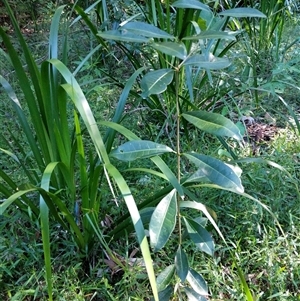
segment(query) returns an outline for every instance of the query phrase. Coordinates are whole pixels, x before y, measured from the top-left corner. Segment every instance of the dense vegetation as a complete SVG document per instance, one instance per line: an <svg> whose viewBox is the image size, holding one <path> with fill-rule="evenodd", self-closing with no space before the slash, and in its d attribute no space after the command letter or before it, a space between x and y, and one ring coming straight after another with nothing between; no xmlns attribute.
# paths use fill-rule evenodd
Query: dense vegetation
<svg viewBox="0 0 300 301"><path fill-rule="evenodd" d="M299 246L300 213L299 174L299 70L297 5L292 1L201 1L196 0L160 1L80 1L69 4L39 1L4 1L0 6L0 111L2 130L0 134L0 297L4 300L299 300L300 273Z"/></svg>

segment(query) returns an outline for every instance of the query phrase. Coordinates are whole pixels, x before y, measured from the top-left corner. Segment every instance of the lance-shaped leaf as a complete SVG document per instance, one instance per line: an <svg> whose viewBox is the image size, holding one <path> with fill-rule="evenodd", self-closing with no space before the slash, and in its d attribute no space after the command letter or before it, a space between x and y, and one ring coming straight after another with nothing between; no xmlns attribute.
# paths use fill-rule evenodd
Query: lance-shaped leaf
<svg viewBox="0 0 300 301"><path fill-rule="evenodd" d="M186 179L184 183L190 183L194 182L195 183L199 182L204 183L210 183L209 179L206 176L203 172L201 168L200 168L188 178ZM234 171L235 174L239 177L241 177L242 171L240 167L239 166L235 166L225 163L223 164L225 164Z"/></svg>
<svg viewBox="0 0 300 301"><path fill-rule="evenodd" d="M149 38L144 37L125 30L119 29L121 30L110 30L103 32L99 32L98 35L99 36L103 38L108 40L112 40L126 42L143 43L147 43L149 40Z"/></svg>
<svg viewBox="0 0 300 301"><path fill-rule="evenodd" d="M188 287L185 287L184 290L188 298L188 301L207 301L207 298L202 295L199 294L194 290Z"/></svg>
<svg viewBox="0 0 300 301"><path fill-rule="evenodd" d="M201 225L192 219L184 218L184 221L189 235L191 239L195 244L198 249L202 251L211 256L213 256L214 252L214 243L212 238L208 231Z"/></svg>
<svg viewBox="0 0 300 301"><path fill-rule="evenodd" d="M246 7L240 7L242 8L237 8L226 10L218 14L221 15L231 17L238 17L236 18L243 17L253 17L262 18L266 18L266 15L254 8Z"/></svg>
<svg viewBox="0 0 300 301"><path fill-rule="evenodd" d="M176 195L176 190L174 189L163 198L157 206L151 218L149 226L149 230L151 246L154 248L154 251L157 251L164 247L175 227L176 223L177 208Z"/></svg>
<svg viewBox="0 0 300 301"><path fill-rule="evenodd" d="M216 70L222 69L227 67L231 64L229 60L226 58L222 58L216 57L211 53L207 54L209 55L200 54L196 54L187 58L183 65L187 65L198 66L205 69Z"/></svg>
<svg viewBox="0 0 300 301"><path fill-rule="evenodd" d="M135 22L129 22L124 25L125 26L120 27L138 35L150 38L157 38L170 39L174 39L174 37L168 33L162 30L151 24L146 23L137 21L133 21Z"/></svg>
<svg viewBox="0 0 300 301"><path fill-rule="evenodd" d="M144 140L132 140L134 141L129 141L121 145L115 149L111 152L111 156L112 156L122 161L133 161L137 159L146 158L152 157L158 155L168 152L174 152L170 147L150 141Z"/></svg>
<svg viewBox="0 0 300 301"><path fill-rule="evenodd" d="M186 278L188 273L189 267L187 256L181 246L180 244L179 246L176 253L175 259L175 263L177 274L181 280L181 282L184 282Z"/></svg>
<svg viewBox="0 0 300 301"><path fill-rule="evenodd" d="M193 152L191 153L184 153L183 155L185 156L199 168L207 179L213 183L223 188L239 193L243 193L244 189L242 185L239 177L234 171L234 170L223 162L214 158L204 155L198 154Z"/></svg>
<svg viewBox="0 0 300 301"><path fill-rule="evenodd" d="M234 32L228 32L212 30L205 30L207 31L203 31L199 34L193 36L189 36L182 39L185 40L191 40L208 39L223 39L236 41L235 35L238 33Z"/></svg>
<svg viewBox="0 0 300 301"><path fill-rule="evenodd" d="M173 264L168 266L156 277L157 288L159 292L164 290L170 283L174 275L175 271L175 265Z"/></svg>
<svg viewBox="0 0 300 301"><path fill-rule="evenodd" d="M165 54L176 57L183 60L185 59L187 55L187 51L185 46L183 43L179 42L173 42L167 41L169 42L154 43L150 44L153 48Z"/></svg>
<svg viewBox="0 0 300 301"><path fill-rule="evenodd" d="M170 284L167 288L162 291L159 291L158 297L159 295L159 301L167 301L171 300L171 297L174 293L174 287L171 285ZM153 299L150 300L153 301Z"/></svg>
<svg viewBox="0 0 300 301"><path fill-rule="evenodd" d="M186 48L184 44L181 42L171 42L167 41L169 42L154 43L150 44L153 48L163 53L168 55L177 57L182 60L183 60L186 58L187 54Z"/></svg>
<svg viewBox="0 0 300 301"><path fill-rule="evenodd" d="M182 8L188 8L197 9L201 10L210 11L210 7L196 0L177 0L179 1L175 1L172 5L173 7Z"/></svg>
<svg viewBox="0 0 300 301"><path fill-rule="evenodd" d="M167 86L171 83L173 79L174 71L171 69L160 69L158 70L149 72L143 77L141 81L142 97L145 98L152 94L159 94L163 92L167 89Z"/></svg>
<svg viewBox="0 0 300 301"><path fill-rule="evenodd" d="M219 136L224 136L231 137L237 140L242 140L242 137L238 128L234 123L225 117L219 114L203 111L195 111L191 112L188 112L181 115L188 121L198 128L208 133L213 134Z"/></svg>
<svg viewBox="0 0 300 301"><path fill-rule="evenodd" d="M193 289L197 293L201 295L206 296L208 295L208 290L207 285L205 281L201 275L194 270L190 268L187 276L187 280Z"/></svg>

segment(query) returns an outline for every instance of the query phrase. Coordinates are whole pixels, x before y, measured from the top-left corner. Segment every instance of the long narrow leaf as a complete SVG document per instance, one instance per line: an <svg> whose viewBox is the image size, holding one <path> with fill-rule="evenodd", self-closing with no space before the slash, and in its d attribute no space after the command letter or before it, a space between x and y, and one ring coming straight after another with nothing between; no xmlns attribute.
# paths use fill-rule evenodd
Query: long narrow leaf
<svg viewBox="0 0 300 301"><path fill-rule="evenodd" d="M199 224L193 220L188 218L184 218L185 223L186 225L187 231L191 239L195 244L198 249L202 251L211 256L213 256L214 252L214 244L213 240L211 236L206 229Z"/></svg>
<svg viewBox="0 0 300 301"><path fill-rule="evenodd" d="M192 66L196 66L209 70L218 70L226 68L230 66L231 62L227 58L221 57L216 57L211 53L208 55L200 54L196 54L189 57L184 61L183 65L186 66L190 65Z"/></svg>
<svg viewBox="0 0 300 301"><path fill-rule="evenodd" d="M122 26L122 29L124 29L144 37L154 38L169 39L174 39L174 37L168 33L162 30L151 24L146 23L137 21L133 21L135 22L129 22Z"/></svg>
<svg viewBox="0 0 300 301"><path fill-rule="evenodd" d="M52 276L51 263L50 244L49 221L49 210L42 196L40 196L40 217L42 233L43 248L44 252L44 257L46 273L46 277L49 299L51 301L52 301ZM58 163L54 162L48 165L45 170L43 174L41 184L41 188L47 191L49 190L51 176L53 171Z"/></svg>
<svg viewBox="0 0 300 301"><path fill-rule="evenodd" d="M187 276L187 280L191 286L197 293L201 295L206 296L208 295L208 290L207 285L205 281L201 275L194 270L190 268Z"/></svg>
<svg viewBox="0 0 300 301"><path fill-rule="evenodd" d="M134 160L147 158L163 154L164 153L170 152L174 152L170 147L150 141L144 140L136 140L134 141L130 141L126 142L115 149L111 152L111 156L123 161L134 161Z"/></svg>
<svg viewBox="0 0 300 301"><path fill-rule="evenodd" d="M194 201L184 201L180 202L180 208L192 208L200 211L203 212L208 219L214 227L224 242L226 243L226 241L222 233L216 223L214 219L206 207L206 206L201 203ZM186 189L185 188L185 193L188 195L193 197L193 195ZM198 198L194 197L195 200Z"/></svg>
<svg viewBox="0 0 300 301"><path fill-rule="evenodd" d="M169 167L160 157L156 156L157 157L152 157L151 159L162 172L168 179L169 183L176 189L182 199L184 196L183 189L181 185L175 175Z"/></svg>
<svg viewBox="0 0 300 301"><path fill-rule="evenodd" d="M177 273L177 274L182 282L184 282L187 276L189 270L189 266L187 256L184 251L181 245L179 245L179 246L176 253L175 260L175 265Z"/></svg>
<svg viewBox="0 0 300 301"><path fill-rule="evenodd" d="M208 5L204 4L199 1L195 0L178 0L173 3L172 6L179 8L189 8L202 10L206 11L210 11L210 9Z"/></svg>
<svg viewBox="0 0 300 301"><path fill-rule="evenodd" d="M237 140L242 140L242 137L238 128L232 121L219 114L203 111L194 111L192 112L183 113L182 116L188 121L194 125L198 128L206 132L219 136L224 136L231 137Z"/></svg>
<svg viewBox="0 0 300 301"><path fill-rule="evenodd" d="M219 15L232 17L243 18L251 17L262 18L266 18L266 15L254 8L246 7L240 7L242 8L237 8L226 10L220 13L219 14Z"/></svg>
<svg viewBox="0 0 300 301"><path fill-rule="evenodd" d="M130 32L126 30L110 30L103 32L99 32L98 35L99 36L102 38L109 40L113 40L123 42L141 43L145 43L149 42L149 38L144 37Z"/></svg>
<svg viewBox="0 0 300 301"><path fill-rule="evenodd" d="M109 174L113 177L121 192L131 216L132 221L135 228L136 233L141 250L146 267L148 275L149 280L151 285L155 300L158 301L158 293L154 271L151 258L149 246L147 239L142 221L135 201L127 184L123 177L115 167L111 164L107 164L106 167Z"/></svg>
<svg viewBox="0 0 300 301"><path fill-rule="evenodd" d="M196 153L184 153L183 155L185 156L198 167L200 172L213 183L225 188L225 189L229 189L237 192L238 193L243 193L244 189L241 182L239 176L235 173L233 169L221 161L211 157L205 155L201 155Z"/></svg>
<svg viewBox="0 0 300 301"><path fill-rule="evenodd" d="M181 42L162 42L158 43L151 43L150 46L155 49L165 54L176 57L183 60L186 59L187 55L187 51L185 45Z"/></svg>
<svg viewBox="0 0 300 301"><path fill-rule="evenodd" d="M170 193L163 198L158 205L153 213L149 226L149 231L151 244L155 252L159 250L164 247L168 240L175 227L176 223L177 208L176 195L176 191L174 188Z"/></svg>
<svg viewBox="0 0 300 301"><path fill-rule="evenodd" d="M161 69L153 71L152 71L146 74L143 78L141 82L142 93L141 97L146 98L152 94L159 94L165 91L166 90L168 85L172 82L174 74L174 71L171 69Z"/></svg>
<svg viewBox="0 0 300 301"><path fill-rule="evenodd" d="M145 67L142 67L137 70L134 73L127 81L125 86L121 94L117 105L115 111L115 113L112 119L112 122L117 123L119 123L124 112L124 108L129 94L136 79L145 69ZM106 143L107 151L109 153L111 149L115 135L115 131L111 128L106 132L106 134L104 138L104 142Z"/></svg>
<svg viewBox="0 0 300 301"><path fill-rule="evenodd" d="M156 281L157 283L158 291L162 291L167 288L167 287L171 282L173 278L175 271L175 265L172 264L172 265L167 266L157 277Z"/></svg>

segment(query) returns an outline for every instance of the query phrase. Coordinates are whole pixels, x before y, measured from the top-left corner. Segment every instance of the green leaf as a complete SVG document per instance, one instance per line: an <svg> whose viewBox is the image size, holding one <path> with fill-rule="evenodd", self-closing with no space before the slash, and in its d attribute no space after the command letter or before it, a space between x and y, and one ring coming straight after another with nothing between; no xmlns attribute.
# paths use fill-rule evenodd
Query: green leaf
<svg viewBox="0 0 300 301"><path fill-rule="evenodd" d="M184 290L188 298L188 301L207 301L207 298L202 295L199 294L194 290L188 287L184 287Z"/></svg>
<svg viewBox="0 0 300 301"><path fill-rule="evenodd" d="M210 183L209 179L207 177L203 172L202 169L197 169L197 171L192 174L189 178L184 181L184 183Z"/></svg>
<svg viewBox="0 0 300 301"><path fill-rule="evenodd" d="M240 179L236 174L232 168L227 165L223 162L214 158L208 156L195 153L184 153L183 155L185 156L199 168L199 173L201 169L201 171L205 177L215 184L226 189L239 193L245 192Z"/></svg>
<svg viewBox="0 0 300 301"><path fill-rule="evenodd" d="M175 259L175 263L177 274L181 280L181 282L184 282L186 278L188 273L189 267L187 256L181 246L180 244L179 246L176 253Z"/></svg>
<svg viewBox="0 0 300 301"><path fill-rule="evenodd" d="M180 208L189 208L193 209L198 210L204 213L205 215L214 227L224 242L226 243L225 239L222 233L217 225L215 221L216 217L215 212L213 212L203 204L199 202L193 201L181 201L180 204ZM189 196L188 197L194 200L195 200L199 197L197 197L190 192L189 190L185 189L185 193Z"/></svg>
<svg viewBox="0 0 300 301"><path fill-rule="evenodd" d="M137 238L141 249L151 287L154 295L154 299L157 301L159 300L154 270L147 238L140 214L137 205L129 188L125 180L119 171L111 164L107 163L105 166L108 172L113 178L123 196L125 202L130 214L136 233Z"/></svg>
<svg viewBox="0 0 300 301"><path fill-rule="evenodd" d="M179 42L171 42L167 41L169 42L152 43L149 45L155 49L165 54L176 57L183 60L185 59L187 55L187 51L185 46L183 43Z"/></svg>
<svg viewBox="0 0 300 301"><path fill-rule="evenodd" d="M187 280L193 289L197 293L201 295L206 296L208 295L208 290L207 285L203 277L194 270L190 268L187 276Z"/></svg>
<svg viewBox="0 0 300 301"><path fill-rule="evenodd" d="M155 252L159 250L164 247L175 227L176 223L177 208L176 195L176 190L174 189L163 198L157 206L151 218L149 226L149 230L151 246L153 247Z"/></svg>
<svg viewBox="0 0 300 301"><path fill-rule="evenodd" d="M188 121L201 130L205 131L205 132L219 136L224 136L231 137L237 140L241 140L243 139L237 126L231 121L225 117L219 114L203 111L195 111L191 112L183 113L182 116Z"/></svg>
<svg viewBox="0 0 300 301"><path fill-rule="evenodd" d="M6 154L12 158L13 160L19 164L20 162L17 156L11 152L7 150L0 148L0 151Z"/></svg>
<svg viewBox="0 0 300 301"><path fill-rule="evenodd" d="M8 207L19 198L24 195L26 195L26 194L36 190L35 188L31 189L23 190L17 192L12 195L7 199L3 200L2 201L0 204L0 216L3 215Z"/></svg>
<svg viewBox="0 0 300 301"><path fill-rule="evenodd" d="M113 122L109 121L105 121L103 120L98 122L100 123L98 124L106 126L118 132L128 139L129 140L141 140L140 138L131 131L126 128L120 124Z"/></svg>
<svg viewBox="0 0 300 301"><path fill-rule="evenodd" d="M171 185L175 188L182 199L184 198L184 195L183 188L175 175L169 167L162 159L161 157L157 156L153 157L151 159L162 172L167 178Z"/></svg>
<svg viewBox="0 0 300 301"><path fill-rule="evenodd" d="M171 69L159 69L161 70L152 71L148 73L142 78L141 83L142 95L141 95L144 99L150 95L153 94L159 94L163 92L167 89L167 86L171 83L173 79L174 71Z"/></svg>
<svg viewBox="0 0 300 301"><path fill-rule="evenodd" d="M199 250L202 251L211 256L213 256L215 247L214 248L214 243L212 238L208 231L201 225L193 220L192 219L184 218L188 233L191 239Z"/></svg>
<svg viewBox="0 0 300 301"><path fill-rule="evenodd" d="M52 276L51 261L50 240L49 217L49 209L42 195L40 195L40 221L42 232L42 239L44 255L45 266L46 274L46 279L49 292L52 297ZM43 174L41 181L41 188L49 192L51 176L58 163L59 162L53 162L48 164Z"/></svg>
<svg viewBox="0 0 300 301"><path fill-rule="evenodd" d="M234 35L236 35L236 32L228 32L212 30L205 30L207 31L203 31L199 34L192 36L184 37L183 40L191 40L208 39L222 39L235 41L236 39Z"/></svg>
<svg viewBox="0 0 300 301"><path fill-rule="evenodd" d="M157 277L156 282L157 284L157 288L159 292L165 290L171 282L175 272L175 265L174 264L167 266Z"/></svg>
<svg viewBox="0 0 300 301"><path fill-rule="evenodd" d="M109 40L112 40L125 42L144 43L145 43L149 42L149 38L146 38L130 32L126 30L110 30L103 32L99 32L98 35L99 36L102 38Z"/></svg>
<svg viewBox="0 0 300 301"><path fill-rule="evenodd" d="M171 285L170 285L162 291L160 291L158 295L159 297L159 301L170 301L171 299L171 297L174 293L174 287ZM153 301L153 298L151 298L151 301Z"/></svg>
<svg viewBox="0 0 300 301"><path fill-rule="evenodd" d="M231 17L238 17L236 18L243 17L253 17L262 18L266 18L266 15L254 8L246 7L240 7L242 8L237 8L226 10L218 14L221 15Z"/></svg>
<svg viewBox="0 0 300 301"><path fill-rule="evenodd" d="M155 156L160 155L167 152L174 152L170 147L150 141L146 140L132 140L134 141L129 141L123 144L115 149L111 152L111 156L112 156L122 161L133 161L138 159L147 158Z"/></svg>
<svg viewBox="0 0 300 301"><path fill-rule="evenodd" d="M173 3L172 6L179 8L188 8L197 9L201 10L210 11L210 7L196 0L178 0Z"/></svg>
<svg viewBox="0 0 300 301"><path fill-rule="evenodd" d="M137 70L132 74L128 80L127 78L126 84L121 94L118 102L115 108L115 112L112 121L116 124L120 123L122 117L124 113L124 109L128 96L137 77L144 71L145 67L142 67ZM107 152L110 152L113 144L116 132L113 128L109 128L106 133L104 139L103 139L107 146ZM123 132L122 135L124 135Z"/></svg>
<svg viewBox="0 0 300 301"><path fill-rule="evenodd" d="M133 21L135 22L129 22L120 28L124 29L141 36L152 38L172 39L174 39L174 37L168 33L162 30L151 24L146 23L137 21Z"/></svg>
<svg viewBox="0 0 300 301"><path fill-rule="evenodd" d="M188 178L183 182L186 183L190 183L194 182L195 183L199 182L203 183L207 183L211 182L209 180L203 172L202 169L199 169ZM239 166L236 165L236 166L231 165L224 162L223 163L225 164L234 171L234 172L238 177L242 177L241 176L242 171ZM221 186L220 188L222 188Z"/></svg>
<svg viewBox="0 0 300 301"><path fill-rule="evenodd" d="M198 66L202 68L213 70L217 70L222 69L227 67L231 65L230 61L226 58L222 58L216 57L211 53L210 52L207 56L203 54L196 54L187 58L183 65L187 65Z"/></svg>

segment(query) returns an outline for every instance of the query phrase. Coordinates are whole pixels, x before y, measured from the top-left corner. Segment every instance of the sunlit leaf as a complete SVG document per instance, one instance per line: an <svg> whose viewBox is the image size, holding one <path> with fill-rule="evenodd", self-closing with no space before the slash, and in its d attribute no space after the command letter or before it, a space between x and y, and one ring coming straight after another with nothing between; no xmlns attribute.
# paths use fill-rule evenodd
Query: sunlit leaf
<svg viewBox="0 0 300 301"><path fill-rule="evenodd" d="M146 23L137 21L133 21L135 22L129 22L125 24L122 28L138 35L150 38L155 38L170 39L174 39L174 37L168 33L162 30L151 24Z"/></svg>
<svg viewBox="0 0 300 301"><path fill-rule="evenodd" d="M206 296L208 295L208 290L207 285L205 281L201 275L194 270L190 268L187 276L187 280L193 289L197 293L201 295Z"/></svg>
<svg viewBox="0 0 300 301"><path fill-rule="evenodd" d="M199 34L192 36L184 37L183 40L190 40L209 39L222 39L231 40L235 41L236 39L235 37L236 33L234 32L217 31L213 30L205 30L207 31L203 31Z"/></svg>
<svg viewBox="0 0 300 301"><path fill-rule="evenodd" d="M187 58L183 65L190 65L212 70L217 70L222 69L227 67L231 64L229 60L226 58L221 57L223 58L216 57L211 53L210 52L207 56L203 54L196 54L191 56Z"/></svg>
<svg viewBox="0 0 300 301"><path fill-rule="evenodd" d="M231 121L225 117L219 114L203 111L194 111L192 112L183 113L182 116L188 121L198 128L208 133L219 136L224 136L231 137L237 140L241 140L243 139L237 126Z"/></svg>
<svg viewBox="0 0 300 301"><path fill-rule="evenodd" d="M202 251L211 256L213 256L214 252L214 243L212 238L208 231L201 225L193 220L192 219L184 218L188 233L191 239L195 244L198 249Z"/></svg>
<svg viewBox="0 0 300 301"><path fill-rule="evenodd" d="M172 6L179 8L188 8L197 9L201 10L210 11L210 7L196 0L178 0L173 3Z"/></svg>
<svg viewBox="0 0 300 301"><path fill-rule="evenodd" d="M185 180L185 183L192 183L190 182L199 183L207 183L211 182L209 180L203 172L204 171L200 168L195 172L194 172L190 177ZM239 177L241 177L242 171L240 167L236 165L236 166L231 165L223 162L225 164L234 171L235 174Z"/></svg>
<svg viewBox="0 0 300 301"><path fill-rule="evenodd" d="M159 292L162 291L167 288L167 287L170 283L174 275L175 271L175 265L173 264L168 266L157 276L156 282L157 284L157 288Z"/></svg>
<svg viewBox="0 0 300 301"><path fill-rule="evenodd" d="M187 51L185 46L183 43L175 42L161 42L159 43L151 43L150 45L155 49L165 54L176 57L183 60L185 59L187 55Z"/></svg>
<svg viewBox="0 0 300 301"><path fill-rule="evenodd" d="M112 156L122 161L133 161L137 159L153 157L153 156L160 155L167 152L174 152L170 147L150 141L146 140L133 140L125 143L115 149L111 152L111 156Z"/></svg>
<svg viewBox="0 0 300 301"><path fill-rule="evenodd" d="M149 72L143 77L141 81L142 97L145 98L152 94L159 94L163 92L167 89L167 86L171 83L173 79L174 71L171 69L160 69L158 70Z"/></svg>
<svg viewBox="0 0 300 301"><path fill-rule="evenodd" d="M266 18L266 15L254 8L246 7L240 7L242 8L237 8L226 10L218 14L220 15L232 17L238 17L236 18L243 17L253 17L262 18Z"/></svg>
<svg viewBox="0 0 300 301"><path fill-rule="evenodd" d="M176 195L176 190L174 189L163 198L157 206L151 218L149 226L149 230L151 246L154 248L154 251L157 251L164 247L175 227L176 223L177 208Z"/></svg>
<svg viewBox="0 0 300 301"><path fill-rule="evenodd" d="M241 180L238 175L234 172L234 170L223 162L217 159L208 156L195 153L191 152L182 154L185 156L199 168L199 173L202 172L205 177L215 184L226 189L239 193L243 193L244 189L242 185Z"/></svg>
<svg viewBox="0 0 300 301"><path fill-rule="evenodd" d="M199 294L194 290L188 287L185 287L184 290L188 298L188 301L207 301L207 298L202 295Z"/></svg>
<svg viewBox="0 0 300 301"><path fill-rule="evenodd" d="M175 259L175 263L177 274L181 280L181 282L184 282L186 278L188 273L189 267L187 256L181 246L180 244L179 246L176 253Z"/></svg>
<svg viewBox="0 0 300 301"><path fill-rule="evenodd" d="M144 37L125 30L119 29L121 30L110 30L103 32L99 32L98 35L99 36L103 38L108 40L112 40L126 42L143 43L147 43L149 40L149 38Z"/></svg>
<svg viewBox="0 0 300 301"><path fill-rule="evenodd" d="M203 212L204 214L214 227L224 242L226 242L224 237L222 233L216 223L217 217L214 211L207 207L203 204L194 200L198 199L197 198L196 196L189 192L190 191L185 190L186 194L192 199L195 201L189 201L180 202L180 209L183 208L191 208Z"/></svg>

